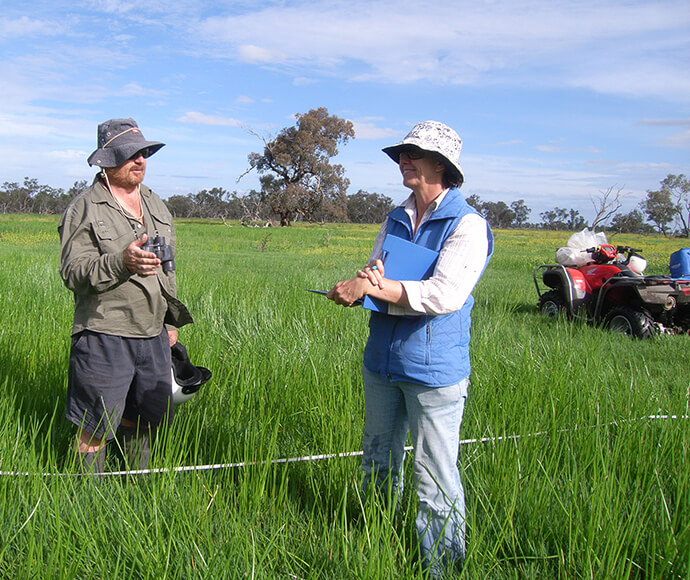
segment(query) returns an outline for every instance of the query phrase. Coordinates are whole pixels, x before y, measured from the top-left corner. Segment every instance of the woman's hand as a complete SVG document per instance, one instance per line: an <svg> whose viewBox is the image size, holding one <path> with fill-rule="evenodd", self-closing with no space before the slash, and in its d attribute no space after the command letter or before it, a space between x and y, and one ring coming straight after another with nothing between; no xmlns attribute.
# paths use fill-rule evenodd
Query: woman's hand
<svg viewBox="0 0 690 580"><path fill-rule="evenodd" d="M367 277L358 277L339 282L327 293L327 298L334 301L337 304L348 307L353 305L367 294L367 286L372 287L367 281Z"/></svg>
<svg viewBox="0 0 690 580"><path fill-rule="evenodd" d="M359 277L368 279L372 286L375 286L382 289L384 288L384 265L383 261L379 259L369 264L362 270L358 270L357 275Z"/></svg>

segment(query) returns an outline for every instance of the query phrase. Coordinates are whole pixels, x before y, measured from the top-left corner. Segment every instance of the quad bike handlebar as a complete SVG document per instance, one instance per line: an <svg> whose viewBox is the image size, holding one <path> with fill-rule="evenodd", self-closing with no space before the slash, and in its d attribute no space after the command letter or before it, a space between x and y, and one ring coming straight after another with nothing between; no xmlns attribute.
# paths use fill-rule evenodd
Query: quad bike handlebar
<svg viewBox="0 0 690 580"><path fill-rule="evenodd" d="M619 254L626 255L625 263L629 262L629 261L632 256L640 256L641 249L636 249L629 246L616 246L609 244L603 244L598 246L585 249L583 252L591 253L595 263L600 264L606 264L617 260Z"/></svg>

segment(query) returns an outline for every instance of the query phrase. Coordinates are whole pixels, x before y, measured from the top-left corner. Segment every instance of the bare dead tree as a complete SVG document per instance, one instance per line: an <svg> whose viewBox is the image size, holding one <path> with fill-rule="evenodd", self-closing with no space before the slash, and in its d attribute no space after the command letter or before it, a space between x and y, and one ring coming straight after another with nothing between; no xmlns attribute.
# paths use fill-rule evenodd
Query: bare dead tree
<svg viewBox="0 0 690 580"><path fill-rule="evenodd" d="M599 225L604 224L616 215L621 208L623 199L630 194L623 191L624 187L617 188L615 185L609 187L605 190L600 190L597 198L589 197L594 207L595 215L590 228L593 230Z"/></svg>

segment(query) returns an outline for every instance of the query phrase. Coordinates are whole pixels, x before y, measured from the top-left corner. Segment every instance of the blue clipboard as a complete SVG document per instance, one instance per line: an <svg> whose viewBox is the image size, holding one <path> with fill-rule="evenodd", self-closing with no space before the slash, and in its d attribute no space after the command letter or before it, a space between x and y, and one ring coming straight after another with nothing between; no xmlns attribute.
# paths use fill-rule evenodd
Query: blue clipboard
<svg viewBox="0 0 690 580"><path fill-rule="evenodd" d="M389 279L403 281L408 280L419 281L429 278L433 272L439 253L433 250L392 235L387 234L382 247L385 277ZM379 299L371 298L367 294L363 301L363 307L373 311L388 313L388 303Z"/></svg>

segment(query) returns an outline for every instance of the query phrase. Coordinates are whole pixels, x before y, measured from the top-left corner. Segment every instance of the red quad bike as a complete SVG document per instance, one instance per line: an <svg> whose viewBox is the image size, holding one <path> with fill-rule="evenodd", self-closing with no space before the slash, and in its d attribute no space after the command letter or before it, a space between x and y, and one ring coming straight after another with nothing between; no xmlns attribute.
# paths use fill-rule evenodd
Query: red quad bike
<svg viewBox="0 0 690 580"><path fill-rule="evenodd" d="M640 338L648 338L661 334L690 334L690 276L678 278L667 276L645 276L640 273L646 263L637 250L627 246L617 246L603 244L583 251L591 253L593 261L583 266L567 266L556 264L547 264L537 267L534 272L534 280L539 297L538 308L542 314L554 317L564 312L571 319L582 318L593 324L601 324L610 330ZM542 282L548 289L542 293L538 280L540 273Z"/></svg>

